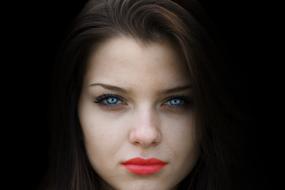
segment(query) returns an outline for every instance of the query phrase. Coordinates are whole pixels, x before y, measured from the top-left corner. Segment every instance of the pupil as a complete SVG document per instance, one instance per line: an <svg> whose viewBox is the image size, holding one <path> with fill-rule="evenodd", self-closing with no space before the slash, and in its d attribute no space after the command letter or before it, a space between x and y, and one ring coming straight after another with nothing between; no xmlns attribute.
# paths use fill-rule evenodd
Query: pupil
<svg viewBox="0 0 285 190"><path fill-rule="evenodd" d="M172 99L172 104L175 104L176 105L181 103L182 102L178 99L174 99L173 101Z"/></svg>
<svg viewBox="0 0 285 190"><path fill-rule="evenodd" d="M116 98L109 98L109 103L115 103L116 102Z"/></svg>

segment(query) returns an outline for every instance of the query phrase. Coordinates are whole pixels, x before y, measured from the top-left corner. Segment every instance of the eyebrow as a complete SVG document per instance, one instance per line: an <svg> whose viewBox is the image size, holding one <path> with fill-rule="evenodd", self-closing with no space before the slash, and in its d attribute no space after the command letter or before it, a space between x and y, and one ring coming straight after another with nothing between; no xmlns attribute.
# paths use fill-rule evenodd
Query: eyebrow
<svg viewBox="0 0 285 190"><path fill-rule="evenodd" d="M108 84L100 83L93 83L89 85L89 87L100 86L106 89L116 91L123 93L127 93L129 91L125 89L120 87ZM167 94L175 92L182 91L189 89L192 89L192 85L190 84L187 85L179 86L167 89L161 91L161 93Z"/></svg>

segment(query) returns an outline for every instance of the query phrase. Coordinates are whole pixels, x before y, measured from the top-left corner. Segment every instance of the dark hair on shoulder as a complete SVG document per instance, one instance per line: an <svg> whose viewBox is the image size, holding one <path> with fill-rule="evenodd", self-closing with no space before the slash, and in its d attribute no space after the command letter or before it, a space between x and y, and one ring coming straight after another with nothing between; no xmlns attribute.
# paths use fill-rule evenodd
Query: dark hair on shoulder
<svg viewBox="0 0 285 190"><path fill-rule="evenodd" d="M80 128L77 110L77 106L88 57L91 51L99 44L111 38L122 35L131 37L145 43L167 40L171 41L177 50L181 52L188 66L194 90L195 114L199 131L202 136L200 159L189 175L181 183L178 189L193 190L227 190L232 189L230 167L232 156L230 151L233 138L234 121L240 112L235 112L230 100L225 95L219 76L219 68L224 60L215 39L207 26L208 21L203 9L197 1L145 0L90 0L75 20L70 32L63 44L55 71L55 75L51 113L51 137L50 164L47 177L42 185L43 189L58 190L93 190L102 188L102 180L92 168L88 160L82 138L82 132Z"/></svg>

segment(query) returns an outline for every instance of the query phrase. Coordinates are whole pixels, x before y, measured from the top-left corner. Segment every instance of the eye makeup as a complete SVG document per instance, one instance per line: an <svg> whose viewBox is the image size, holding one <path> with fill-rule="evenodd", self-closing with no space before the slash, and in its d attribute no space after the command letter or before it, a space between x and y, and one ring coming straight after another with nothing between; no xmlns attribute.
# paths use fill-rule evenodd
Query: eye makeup
<svg viewBox="0 0 285 190"><path fill-rule="evenodd" d="M119 104L119 103L123 104L124 98L118 95L114 94L105 94L101 95L97 97L96 97L94 102L101 105L108 106L114 106Z"/></svg>
<svg viewBox="0 0 285 190"><path fill-rule="evenodd" d="M110 93L106 94L103 94L95 98L94 103L95 103L102 107L110 109L118 108L123 106L127 105L126 100L121 96L115 94L111 94ZM162 103L163 108L165 107L168 109L174 109L172 110L179 109L186 109L192 106L193 102L192 98L191 96L181 95L173 95L165 99L163 105Z"/></svg>
<svg viewBox="0 0 285 190"><path fill-rule="evenodd" d="M192 105L193 101L192 97L184 95L173 95L169 97L168 97L165 104L163 105L166 105L172 108L179 108L186 107Z"/></svg>

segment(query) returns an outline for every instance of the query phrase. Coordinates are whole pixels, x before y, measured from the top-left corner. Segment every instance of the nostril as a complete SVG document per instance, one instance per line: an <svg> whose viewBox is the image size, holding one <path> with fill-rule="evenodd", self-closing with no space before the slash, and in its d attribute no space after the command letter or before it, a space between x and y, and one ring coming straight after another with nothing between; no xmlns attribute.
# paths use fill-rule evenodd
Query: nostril
<svg viewBox="0 0 285 190"><path fill-rule="evenodd" d="M160 121L158 115L148 108L146 109L148 110L142 110L140 113L139 111L137 117L135 118L135 122L132 128L130 128L129 135L129 139L130 143L135 144L133 145L148 146L153 146L158 144L161 140Z"/></svg>
<svg viewBox="0 0 285 190"><path fill-rule="evenodd" d="M153 129L147 128L136 128L132 130L129 135L129 141L133 144L137 146L137 145L144 146L152 146L157 145L160 143L161 139L161 135L158 129L152 128Z"/></svg>

